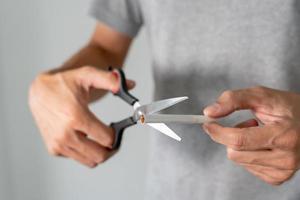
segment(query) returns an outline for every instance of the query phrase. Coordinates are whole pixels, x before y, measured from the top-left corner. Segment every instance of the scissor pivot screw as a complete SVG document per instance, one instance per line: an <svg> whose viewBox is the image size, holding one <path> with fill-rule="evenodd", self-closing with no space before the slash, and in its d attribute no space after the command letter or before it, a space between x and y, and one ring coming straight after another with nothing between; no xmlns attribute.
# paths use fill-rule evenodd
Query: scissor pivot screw
<svg viewBox="0 0 300 200"><path fill-rule="evenodd" d="M145 118L144 115L141 115L140 118L141 123L144 123L145 122Z"/></svg>

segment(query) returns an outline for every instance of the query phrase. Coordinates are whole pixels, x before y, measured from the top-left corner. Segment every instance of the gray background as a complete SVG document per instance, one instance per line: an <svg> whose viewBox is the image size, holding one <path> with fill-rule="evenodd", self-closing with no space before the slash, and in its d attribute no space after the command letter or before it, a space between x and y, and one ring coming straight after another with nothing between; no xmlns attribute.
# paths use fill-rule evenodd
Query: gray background
<svg viewBox="0 0 300 200"><path fill-rule="evenodd" d="M80 0L29 0L25 1L7 0L0 0L0 127L0 199L7 200L26 199L30 200L41 199L45 200L92 199L141 199L143 195L148 150L149 128L136 126L128 129L121 151L114 157L106 163L92 170L66 159L52 157L47 154L39 134L34 124L27 105L27 93L29 84L36 74L43 70L58 66L88 40L96 22L87 15L87 9L90 1ZM129 77L136 80L138 84L133 93L146 103L151 100L153 86L148 52L144 32L138 38L131 50L130 55L126 63L126 72ZM128 115L131 111L129 107L118 99L110 95L102 101L91 107L107 124L112 120L118 120Z"/></svg>

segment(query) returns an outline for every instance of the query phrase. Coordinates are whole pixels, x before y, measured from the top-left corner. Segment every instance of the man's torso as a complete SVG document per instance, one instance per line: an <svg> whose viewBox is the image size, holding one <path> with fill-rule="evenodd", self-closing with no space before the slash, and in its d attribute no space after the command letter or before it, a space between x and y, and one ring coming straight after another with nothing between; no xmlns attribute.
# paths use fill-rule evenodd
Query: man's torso
<svg viewBox="0 0 300 200"><path fill-rule="evenodd" d="M190 100L168 111L170 113L197 114L201 113L204 106L214 101L222 91L259 85L285 90L300 92L300 22L300 0L231 0L227 1L215 0L188 0L184 1L164 0L140 0L144 23L150 42L152 52L155 89L155 98L158 99L188 95ZM147 187L147 199L210 199L214 200L257 199L300 199L300 193L298 189L299 176L282 186L274 187L267 185L227 159L225 148L211 141L209 137L204 133L199 125L170 125L182 138L182 142L179 143L159 134L153 134L151 154Z"/></svg>

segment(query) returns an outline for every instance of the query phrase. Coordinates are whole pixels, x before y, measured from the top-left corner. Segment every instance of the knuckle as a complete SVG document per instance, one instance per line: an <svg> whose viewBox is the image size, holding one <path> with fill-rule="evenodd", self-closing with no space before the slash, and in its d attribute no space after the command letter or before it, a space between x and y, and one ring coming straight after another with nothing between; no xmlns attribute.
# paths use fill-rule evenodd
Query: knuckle
<svg viewBox="0 0 300 200"><path fill-rule="evenodd" d="M43 90L45 85L47 85L46 83L47 77L46 79L47 75L45 74L40 74L34 79L30 85L28 93L28 101L29 105L31 108L35 106L37 101L43 98L43 95L40 94L43 94L39 91Z"/></svg>
<svg viewBox="0 0 300 200"><path fill-rule="evenodd" d="M59 155L61 152L61 148L62 150L61 146L55 143L53 144L48 146L47 149L49 154L55 156Z"/></svg>
<svg viewBox="0 0 300 200"><path fill-rule="evenodd" d="M58 144L64 144L70 141L71 137L71 135L66 132L65 133L60 135L56 140Z"/></svg>
<svg viewBox="0 0 300 200"><path fill-rule="evenodd" d="M90 66L84 66L81 68L81 72L84 74L87 74L95 72L96 69L94 67Z"/></svg>
<svg viewBox="0 0 300 200"><path fill-rule="evenodd" d="M92 169L96 167L98 165L95 163L88 163L87 166Z"/></svg>
<svg viewBox="0 0 300 200"><path fill-rule="evenodd" d="M283 184L283 182L274 180L271 180L266 182L269 183L270 185L277 186L281 186L279 185Z"/></svg>
<svg viewBox="0 0 300 200"><path fill-rule="evenodd" d="M58 154L58 153L54 148L50 147L48 147L47 150L49 154L53 156L57 156Z"/></svg>
<svg viewBox="0 0 300 200"><path fill-rule="evenodd" d="M60 134L57 136L56 137L54 140L54 144L58 145L62 145L68 143L71 139L71 135L66 132L65 132L61 134Z"/></svg>
<svg viewBox="0 0 300 200"><path fill-rule="evenodd" d="M233 100L235 95L235 92L231 90L227 90L225 91L221 94L221 98L228 100Z"/></svg>
<svg viewBox="0 0 300 200"><path fill-rule="evenodd" d="M288 169L293 170L298 169L298 159L297 159L293 156L287 159L286 160L284 165L286 169Z"/></svg>
<svg viewBox="0 0 300 200"><path fill-rule="evenodd" d="M293 176L296 171L292 170L291 170L287 172L284 180L286 181L290 179L292 176L293 178Z"/></svg>
<svg viewBox="0 0 300 200"><path fill-rule="evenodd" d="M262 86L258 85L260 86L256 86L249 89L249 91L256 95L259 98L267 99L271 99L273 100L275 99L274 92L269 88ZM266 105L264 106L266 106L270 109L272 109L272 107L268 104Z"/></svg>
<svg viewBox="0 0 300 200"><path fill-rule="evenodd" d="M277 135L279 136L274 137L272 141L271 142L273 146L278 147L284 149L292 150L294 153L294 151L298 151L299 147L300 140L298 131L296 130L288 130L290 131L282 134Z"/></svg>
<svg viewBox="0 0 300 200"><path fill-rule="evenodd" d="M255 91L253 92L262 93L264 92L268 89L267 88L261 85L256 85L258 86L255 86L249 89L251 90Z"/></svg>
<svg viewBox="0 0 300 200"><path fill-rule="evenodd" d="M67 143L72 139L71 134L67 133L63 134L62 133L61 139L60 139L62 143Z"/></svg>
<svg viewBox="0 0 300 200"><path fill-rule="evenodd" d="M293 176L293 172L289 171L285 172L284 172L280 175L279 180L280 182L284 182L288 180Z"/></svg>
<svg viewBox="0 0 300 200"><path fill-rule="evenodd" d="M227 148L227 157L228 159L233 161L237 161L238 158L236 153L233 149Z"/></svg>
<svg viewBox="0 0 300 200"><path fill-rule="evenodd" d="M67 129L71 128L75 128L83 125L83 121L81 120L84 118L80 117L79 111L78 113L77 109L71 109L70 111L70 115L66 123L66 127Z"/></svg>
<svg viewBox="0 0 300 200"><path fill-rule="evenodd" d="M235 135L233 138L232 144L232 148L235 150L243 150L244 147L246 143L246 138L244 134L237 134L239 135Z"/></svg>
<svg viewBox="0 0 300 200"><path fill-rule="evenodd" d="M96 167L96 164L90 161L81 159L77 159L76 161L89 168L93 168Z"/></svg>
<svg viewBox="0 0 300 200"><path fill-rule="evenodd" d="M100 154L97 159L97 163L100 164L105 162L107 158L108 157L104 154Z"/></svg>

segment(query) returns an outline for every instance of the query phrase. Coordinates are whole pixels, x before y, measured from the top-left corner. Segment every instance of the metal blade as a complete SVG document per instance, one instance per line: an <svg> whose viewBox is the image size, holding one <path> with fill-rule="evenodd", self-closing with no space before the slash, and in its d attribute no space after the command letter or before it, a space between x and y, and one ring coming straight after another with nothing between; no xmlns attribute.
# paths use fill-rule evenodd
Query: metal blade
<svg viewBox="0 0 300 200"><path fill-rule="evenodd" d="M166 125L163 123L147 123L148 125L164 134L178 141L181 141L181 138Z"/></svg>
<svg viewBox="0 0 300 200"><path fill-rule="evenodd" d="M189 98L185 96L183 97L179 97L162 100L153 102L149 104L141 106L136 109L136 113L141 113L145 115L149 115L157 112L172 106Z"/></svg>
<svg viewBox="0 0 300 200"><path fill-rule="evenodd" d="M140 101L138 101L134 103L133 108L135 110L136 110L141 106L139 102Z"/></svg>
<svg viewBox="0 0 300 200"><path fill-rule="evenodd" d="M170 122L175 123L196 124L203 124L203 123L216 121L216 119L210 118L206 116L202 115L180 115L162 114L154 114L152 115L144 115L143 122L144 123L166 123Z"/></svg>

